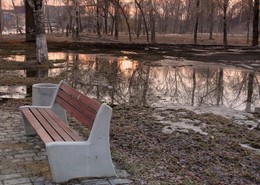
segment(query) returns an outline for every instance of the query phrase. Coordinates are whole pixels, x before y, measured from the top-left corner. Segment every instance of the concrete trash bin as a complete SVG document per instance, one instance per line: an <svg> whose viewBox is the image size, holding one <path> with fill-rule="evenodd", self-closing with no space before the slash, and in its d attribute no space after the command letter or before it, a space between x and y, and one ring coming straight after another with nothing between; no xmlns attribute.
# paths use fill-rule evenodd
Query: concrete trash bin
<svg viewBox="0 0 260 185"><path fill-rule="evenodd" d="M50 106L55 94L57 87L58 89L58 84L46 83L37 83L39 84L34 84L32 87L32 105L37 106ZM66 123L67 123L67 117L66 112L62 107L57 104L54 104L52 108L52 109L59 117L61 119Z"/></svg>
<svg viewBox="0 0 260 185"><path fill-rule="evenodd" d="M56 89L58 85L57 84L47 83L37 83L39 84L34 84L32 87L32 105L39 106L49 106L51 103L53 99Z"/></svg>

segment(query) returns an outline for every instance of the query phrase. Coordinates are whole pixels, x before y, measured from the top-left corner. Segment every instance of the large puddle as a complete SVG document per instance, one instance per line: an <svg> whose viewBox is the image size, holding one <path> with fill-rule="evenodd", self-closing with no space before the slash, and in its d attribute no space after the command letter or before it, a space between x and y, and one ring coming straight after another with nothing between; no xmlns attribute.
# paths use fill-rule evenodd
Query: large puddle
<svg viewBox="0 0 260 185"><path fill-rule="evenodd" d="M165 56L165 59L155 62L134 61L125 56L118 57L106 54L82 54L70 52L49 52L49 60L60 61L54 63L55 68L49 69L47 73L48 77L56 77L60 75L70 84L84 93L97 99L116 104L130 103L140 105L162 104L166 102L170 102L174 105L187 105L198 106L207 104L234 108L238 110L253 110L255 106L259 106L259 74L255 73L251 71L224 65L209 64L193 61L187 61L180 58L174 58ZM16 85L14 86L0 86L0 98L25 98L28 93L28 87ZM14 70L0 70L0 76L28 77L28 70ZM6 60L20 62L25 62L26 58L24 55L13 55L3 58Z"/></svg>

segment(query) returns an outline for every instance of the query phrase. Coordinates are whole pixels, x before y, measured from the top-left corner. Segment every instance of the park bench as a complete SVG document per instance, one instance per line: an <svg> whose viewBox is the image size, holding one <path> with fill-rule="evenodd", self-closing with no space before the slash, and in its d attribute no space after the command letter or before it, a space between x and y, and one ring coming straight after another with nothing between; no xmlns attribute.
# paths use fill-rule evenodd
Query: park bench
<svg viewBox="0 0 260 185"><path fill-rule="evenodd" d="M84 95L68 85L65 82L61 81L57 87L54 97L50 106L32 106L34 105L20 107L23 122L26 135L32 135L37 134L45 144L48 159L54 181L58 183L66 182L71 179L85 177L111 177L116 175L113 163L111 158L109 138L109 132L112 109L104 103L101 104L94 100ZM68 125L66 112L67 112L85 126L91 130L88 138L84 140Z"/></svg>

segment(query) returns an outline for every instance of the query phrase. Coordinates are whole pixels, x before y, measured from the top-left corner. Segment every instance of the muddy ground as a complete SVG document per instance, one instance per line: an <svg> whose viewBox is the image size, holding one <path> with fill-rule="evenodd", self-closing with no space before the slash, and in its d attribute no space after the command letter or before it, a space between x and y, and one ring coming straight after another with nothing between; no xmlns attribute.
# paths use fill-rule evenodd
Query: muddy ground
<svg viewBox="0 0 260 185"><path fill-rule="evenodd" d="M159 109L152 107L142 106L121 105L119 106L113 106L113 115L111 127L111 148L113 160L118 167L122 169L126 169L130 174L130 178L134 184L214 184L260 184L260 151L244 148L239 145L245 143L256 149L260 149L260 129L256 128L252 129L245 125L239 125L232 120L222 116L211 113L198 114L189 110L174 108ZM91 37L91 41L86 42L80 41L75 42L62 37L49 41L49 50L63 50L70 49L82 50L95 49L96 52L111 52L120 54L122 50L129 51L129 57L133 59L143 57L146 63L156 61L166 55L181 59L183 58L193 60L205 62L220 63L241 67L258 72L260 68L260 56L259 47L248 47L243 44L235 44L225 49L220 45L216 44L200 45L190 45L187 41L184 45L179 43L173 45L167 43L152 45L148 45L143 42L128 44L125 42L112 42L99 40L95 37ZM183 119L196 120L191 124L198 125L203 124L203 130L208 135L203 135L193 131L185 132L175 132L168 134L162 132L163 126L160 121L177 121ZM18 50L26 48L26 51L33 53L34 49L34 43L28 44L18 39L14 40L9 38L2 39L1 48L9 48L13 50ZM44 81L53 82L57 82L61 79L11 79L3 76L0 80L0 85L21 84L31 84ZM0 101L1 107L6 106L16 109L23 103L30 103L31 99L21 100ZM0 61L0 69L2 70L11 68L15 66L20 68L29 67L19 63L4 63L4 61ZM258 121L259 116L255 114L248 120ZM25 65L36 66L33 62ZM159 115L161 120L157 120ZM110 50L106 50L109 46Z"/></svg>

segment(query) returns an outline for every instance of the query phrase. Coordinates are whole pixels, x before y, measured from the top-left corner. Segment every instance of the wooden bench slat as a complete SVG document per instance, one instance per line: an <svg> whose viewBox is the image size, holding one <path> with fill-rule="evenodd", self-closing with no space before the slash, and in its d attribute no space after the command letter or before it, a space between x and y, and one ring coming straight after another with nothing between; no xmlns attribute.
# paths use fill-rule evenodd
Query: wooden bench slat
<svg viewBox="0 0 260 185"><path fill-rule="evenodd" d="M46 131L50 136L51 137L53 138L53 141L64 141L64 140L56 131L50 124L49 120L48 120L42 115L42 111L40 109L34 108L30 108L30 110L34 115L39 122Z"/></svg>
<svg viewBox="0 0 260 185"><path fill-rule="evenodd" d="M47 121L48 119L48 121L50 125L55 131L55 133L57 133L62 140L57 140L59 139L54 138L55 141L74 141L74 139L69 136L62 128L63 127L61 126L56 122L60 120L58 119L56 119L56 120L51 117L46 111L46 109L38 108L40 109L37 109L43 116ZM63 126L66 126L65 123ZM53 134L51 133L50 133L51 135Z"/></svg>
<svg viewBox="0 0 260 185"><path fill-rule="evenodd" d="M100 103L86 96L79 92L75 89L69 86L65 83L62 83L61 87L59 88L61 89L67 93L68 94L69 94L74 97L80 101L84 104L89 106L94 112L97 112L101 105Z"/></svg>
<svg viewBox="0 0 260 185"><path fill-rule="evenodd" d="M44 112L45 110L47 114L46 115L47 119L53 120L52 122L51 120L51 125L52 123L54 128L60 131L57 132L62 133L64 132L69 136L71 137L67 139L67 138L64 140L68 141L72 139L72 140L76 141L80 141L83 139L80 137L74 132L69 128L69 126L64 123L52 110L48 109L44 109ZM59 130L60 128L61 130Z"/></svg>
<svg viewBox="0 0 260 185"><path fill-rule="evenodd" d="M67 111L73 115L76 119L89 128L92 128L92 124L91 120L90 120L79 112L73 107L61 98L60 97L56 97L56 102L66 109Z"/></svg>
<svg viewBox="0 0 260 185"><path fill-rule="evenodd" d="M86 116L87 118L88 119L93 123L95 119L96 114L97 112L92 110L91 108L84 104L79 100L75 99L75 97L71 96L68 94L62 91L60 91L58 95L58 97L62 98L65 101L76 110L77 114L79 111L85 119Z"/></svg>
<svg viewBox="0 0 260 185"><path fill-rule="evenodd" d="M32 124L31 124L34 129L37 133L41 139L45 144L49 142L52 142L53 140L42 126L32 113L29 109L30 108L22 108L21 110L26 119L31 123L34 123Z"/></svg>

